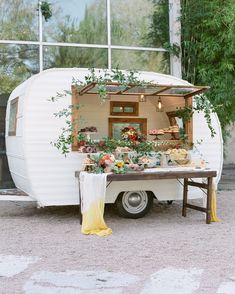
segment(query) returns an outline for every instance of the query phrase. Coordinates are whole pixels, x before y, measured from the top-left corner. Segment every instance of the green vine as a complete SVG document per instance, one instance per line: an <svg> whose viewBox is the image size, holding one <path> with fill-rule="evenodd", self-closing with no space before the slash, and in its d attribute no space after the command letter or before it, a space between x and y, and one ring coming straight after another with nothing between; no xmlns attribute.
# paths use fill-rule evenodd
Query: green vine
<svg viewBox="0 0 235 294"><path fill-rule="evenodd" d="M39 7L41 11L42 15L43 15L46 22L52 17L52 14L51 3L50 3L46 1L43 1L39 2Z"/></svg>
<svg viewBox="0 0 235 294"><path fill-rule="evenodd" d="M184 123L190 120L193 114L193 110L192 107L188 107L186 106L182 108L177 108L176 112L176 116L180 118L182 118L183 122Z"/></svg>
<svg viewBox="0 0 235 294"><path fill-rule="evenodd" d="M192 107L188 106L183 107L176 110L176 116L181 117L184 123L188 121L192 118L194 112L203 112L209 129L211 133L211 137L214 137L216 133L212 125L211 117L211 113L216 112L216 107L213 106L207 98L206 96L201 94L202 95L195 95L194 98L194 104Z"/></svg>
<svg viewBox="0 0 235 294"><path fill-rule="evenodd" d="M108 97L108 83L113 82L117 82L119 85L119 91L124 90L128 88L130 84L134 84L143 86L147 84L151 84L151 82L144 81L139 78L139 73L136 71L132 70L128 71L125 73L117 68L112 70L111 72L108 72L108 70L100 70L96 73L95 69L93 68L89 68L90 73L86 76L85 77L85 82L81 81L78 79L73 79L73 84L77 86L78 90L78 91L84 87L85 86L93 82L98 84L97 85L98 89L98 94L101 100L101 102L105 102Z"/></svg>

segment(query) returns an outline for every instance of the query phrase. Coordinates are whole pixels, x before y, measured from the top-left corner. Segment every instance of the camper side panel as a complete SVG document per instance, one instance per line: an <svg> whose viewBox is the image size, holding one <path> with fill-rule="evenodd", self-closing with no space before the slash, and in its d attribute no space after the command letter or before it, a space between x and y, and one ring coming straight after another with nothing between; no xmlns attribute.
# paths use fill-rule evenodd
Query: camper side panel
<svg viewBox="0 0 235 294"><path fill-rule="evenodd" d="M18 188L31 195L30 187L27 175L27 171L24 153L23 127L24 125L24 106L25 90L27 81L15 89L10 96L7 107L6 118L6 146L8 162L10 171L14 182L17 188ZM15 134L12 130L12 120L14 120L15 115ZM16 102L17 103L13 106L12 102ZM14 107L18 108L15 113Z"/></svg>
<svg viewBox="0 0 235 294"><path fill-rule="evenodd" d="M214 113L211 114L211 122L213 127L216 132L215 136L211 138L211 133L209 129L205 118L203 113L195 113L193 118L193 122L194 130L193 128L194 144L194 149L197 149L202 158L206 160L208 166L213 169L217 170L217 176L215 181L217 185L221 176L223 161L223 141L221 132L220 123L216 114Z"/></svg>
<svg viewBox="0 0 235 294"><path fill-rule="evenodd" d="M56 102L48 101L52 96L56 96L57 92L62 92L70 89L73 76L77 76L75 71L71 70L49 70L40 74L31 86L28 95L26 110L25 121L27 127L25 130L25 150L30 181L32 186L32 190L40 206L78 204L79 202L77 181L74 175L75 170L78 170L81 166L85 155L81 156L76 152L71 152L66 158L51 144L56 140L61 129L64 125L64 118L55 118L54 114L64 108L71 104L71 97L70 95Z"/></svg>

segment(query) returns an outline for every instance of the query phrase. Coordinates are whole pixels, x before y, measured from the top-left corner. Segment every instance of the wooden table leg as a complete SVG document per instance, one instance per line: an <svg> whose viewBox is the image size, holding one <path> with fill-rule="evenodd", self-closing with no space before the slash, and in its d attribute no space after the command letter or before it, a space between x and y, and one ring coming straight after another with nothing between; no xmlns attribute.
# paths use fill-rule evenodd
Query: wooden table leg
<svg viewBox="0 0 235 294"><path fill-rule="evenodd" d="M186 208L188 193L188 179L184 179L183 195L183 205L182 212L182 216L186 217Z"/></svg>
<svg viewBox="0 0 235 294"><path fill-rule="evenodd" d="M208 187L207 190L207 199L206 216L206 223L209 224L211 223L211 210L212 194L212 179L213 181L212 177L211 177L207 178Z"/></svg>

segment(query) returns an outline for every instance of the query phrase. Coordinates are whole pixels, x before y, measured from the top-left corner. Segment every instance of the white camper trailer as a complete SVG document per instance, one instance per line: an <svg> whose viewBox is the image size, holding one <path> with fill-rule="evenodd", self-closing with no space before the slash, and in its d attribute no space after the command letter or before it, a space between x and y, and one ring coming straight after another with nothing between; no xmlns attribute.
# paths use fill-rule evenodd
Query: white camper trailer
<svg viewBox="0 0 235 294"><path fill-rule="evenodd" d="M73 69L50 69L33 76L17 87L11 94L8 102L6 118L6 147L10 171L16 187L27 193L31 199L35 200L39 206L78 205L79 201L77 180L74 175L76 171L81 169L85 154L72 151L65 157L51 144L57 137L65 123L63 119L56 118L52 115L72 103L70 94L54 103L48 100L58 92L70 89L73 76L82 80L90 72L86 69L71 68ZM139 199L145 201L151 199L152 195L161 201L182 199L182 187L177 180L160 180L156 182L152 181L145 181L113 182L108 186L106 194L106 203L115 203L119 196L128 199ZM215 112L211 116L212 124L217 134L212 138L203 113L194 113L193 118L193 140L194 144L201 141L197 148L209 164L209 166L217 171L216 184L220 180L223 158L223 145L219 120ZM100 139L109 135L109 119L115 117L110 115L110 101L101 104L96 94L80 96L80 102L84 106L81 110L82 114L88 125L96 126L98 132L94 139ZM162 128L170 124L165 111L174 111L179 104L179 100L168 97L162 99L165 112L156 112L156 98L149 96L146 102L139 102L139 112L136 118L144 118L147 122L147 129ZM191 85L187 82L169 75L159 74L152 72L140 72L141 79L158 84L183 85ZM130 200L130 207L126 208L129 215L144 214L149 209L149 205L139 205L136 211ZM111 97L111 101L138 101L138 97L116 95ZM191 187L191 197L202 197L202 192Z"/></svg>

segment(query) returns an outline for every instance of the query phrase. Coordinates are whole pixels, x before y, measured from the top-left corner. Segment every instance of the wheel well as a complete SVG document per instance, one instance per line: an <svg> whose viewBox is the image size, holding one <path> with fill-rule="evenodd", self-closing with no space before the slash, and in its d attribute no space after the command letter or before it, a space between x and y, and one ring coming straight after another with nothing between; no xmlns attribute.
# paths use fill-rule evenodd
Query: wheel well
<svg viewBox="0 0 235 294"><path fill-rule="evenodd" d="M151 195L153 198L157 199L157 198L153 192L151 191L146 191L149 196Z"/></svg>

